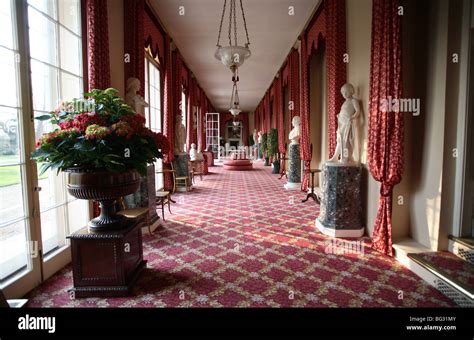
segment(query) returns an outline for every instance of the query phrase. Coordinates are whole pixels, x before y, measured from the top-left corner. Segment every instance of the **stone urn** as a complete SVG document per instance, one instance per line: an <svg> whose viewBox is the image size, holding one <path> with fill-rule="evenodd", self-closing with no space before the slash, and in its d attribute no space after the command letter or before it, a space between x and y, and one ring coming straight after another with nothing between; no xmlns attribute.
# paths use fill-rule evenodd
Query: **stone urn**
<svg viewBox="0 0 474 340"><path fill-rule="evenodd" d="M91 231L109 231L124 228L129 225L129 219L116 213L115 204L118 198L128 195L137 191L140 185L140 174L135 170L131 170L121 173L117 173L104 170L77 168L70 168L65 171L67 174L67 188L69 193L73 196L79 199L84 199L98 201L100 208L100 215L89 221L88 225Z"/></svg>

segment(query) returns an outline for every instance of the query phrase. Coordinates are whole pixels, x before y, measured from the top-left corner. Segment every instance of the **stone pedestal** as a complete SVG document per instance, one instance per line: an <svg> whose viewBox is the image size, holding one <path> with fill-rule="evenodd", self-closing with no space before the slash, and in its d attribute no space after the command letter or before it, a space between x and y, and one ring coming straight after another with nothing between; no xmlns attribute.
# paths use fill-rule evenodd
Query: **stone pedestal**
<svg viewBox="0 0 474 340"><path fill-rule="evenodd" d="M185 176L189 178L188 183L188 188L182 187L177 187L176 190L180 192L184 192L189 191L191 184L191 178L189 172L189 166L188 166L190 158L188 153L178 153L180 154L175 154L176 172L176 177L185 177Z"/></svg>
<svg viewBox="0 0 474 340"><path fill-rule="evenodd" d="M289 150L288 159L289 161L287 178L288 176L288 182L284 185L285 189L290 190L301 190L301 169L300 148L300 144L289 144Z"/></svg>
<svg viewBox="0 0 474 340"><path fill-rule="evenodd" d="M364 233L364 227L362 223L362 207L361 186L362 168L360 164L353 164L329 163L324 164L322 177L320 213L315 222L317 228L324 234L335 237L361 237Z"/></svg>

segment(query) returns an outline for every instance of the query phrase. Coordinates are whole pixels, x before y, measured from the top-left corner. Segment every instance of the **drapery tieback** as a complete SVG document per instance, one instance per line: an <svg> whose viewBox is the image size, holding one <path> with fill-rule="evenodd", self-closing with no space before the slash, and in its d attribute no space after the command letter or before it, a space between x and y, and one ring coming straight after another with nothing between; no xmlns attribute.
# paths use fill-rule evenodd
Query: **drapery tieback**
<svg viewBox="0 0 474 340"><path fill-rule="evenodd" d="M391 197L392 195L393 189L393 185L391 185L387 183L382 182L380 189L380 195L384 197Z"/></svg>

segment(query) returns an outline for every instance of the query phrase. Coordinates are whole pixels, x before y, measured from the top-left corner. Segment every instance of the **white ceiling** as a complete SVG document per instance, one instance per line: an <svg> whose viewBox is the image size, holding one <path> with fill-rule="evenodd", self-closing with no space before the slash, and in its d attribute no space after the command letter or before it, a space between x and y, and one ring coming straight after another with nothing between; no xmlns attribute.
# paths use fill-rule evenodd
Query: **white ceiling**
<svg viewBox="0 0 474 340"><path fill-rule="evenodd" d="M238 84L241 109L245 111L253 111L259 103L298 37L320 0L243 0L243 4L249 33L250 45L252 55L239 70L240 80ZM151 0L150 2L191 70L206 93L216 110L224 111L229 109L232 86L232 73L214 57L220 20L224 1L220 0ZM238 40L240 46L246 41L241 14L239 1L236 1L237 12ZM222 30L221 41L222 46L228 45L228 19L229 1L227 1L227 8ZM294 6L294 16L289 15L289 6ZM180 6L184 6L184 15L180 15Z"/></svg>

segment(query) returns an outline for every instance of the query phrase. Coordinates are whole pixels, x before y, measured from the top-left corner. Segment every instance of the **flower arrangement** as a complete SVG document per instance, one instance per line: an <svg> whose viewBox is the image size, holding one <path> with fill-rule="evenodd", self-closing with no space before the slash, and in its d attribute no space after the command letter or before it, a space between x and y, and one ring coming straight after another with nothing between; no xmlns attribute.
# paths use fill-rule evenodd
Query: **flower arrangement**
<svg viewBox="0 0 474 340"><path fill-rule="evenodd" d="M166 137L160 133L156 133L145 127L145 117L135 113L117 94L118 90L111 88L104 90L95 89L82 98L60 103L56 109L48 114L35 118L44 121L50 121L54 128L52 132L43 134L36 144L36 149L32 154L31 158L42 164L41 169L42 174L50 168L60 171L75 167L79 167L84 169L101 170L116 172L124 172L131 169L135 169L142 174L146 174L146 166L169 152L169 143Z"/></svg>

